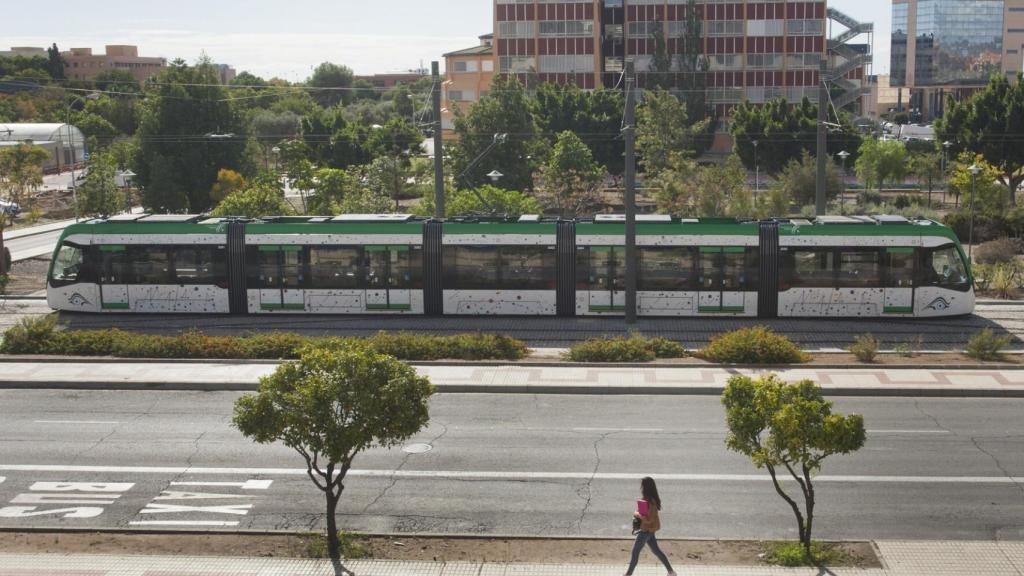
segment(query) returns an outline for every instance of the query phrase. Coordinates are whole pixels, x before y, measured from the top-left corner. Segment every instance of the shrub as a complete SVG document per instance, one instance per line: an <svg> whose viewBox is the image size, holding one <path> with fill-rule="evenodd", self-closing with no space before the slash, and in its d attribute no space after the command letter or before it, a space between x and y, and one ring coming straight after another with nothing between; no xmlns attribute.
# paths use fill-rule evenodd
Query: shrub
<svg viewBox="0 0 1024 576"><path fill-rule="evenodd" d="M0 345L0 352L7 354L51 354L56 332L56 318L52 315L40 317L30 317L24 318L5 332L3 336L3 341Z"/></svg>
<svg viewBox="0 0 1024 576"><path fill-rule="evenodd" d="M567 354L568 359L578 362L647 362L659 358L676 358L685 356L686 352L681 344L662 338L647 338L637 334L633 334L628 337L607 337L591 339L571 347Z"/></svg>
<svg viewBox="0 0 1024 576"><path fill-rule="evenodd" d="M372 557L372 551L361 542L362 538L360 535L338 531L338 536L340 547L342 557L347 560L363 559ZM309 558L319 559L328 557L328 549L326 537L322 534L316 534L311 536L307 542L306 553Z"/></svg>
<svg viewBox="0 0 1024 576"><path fill-rule="evenodd" d="M762 325L733 331L713 337L708 346L699 354L711 362L749 364L777 364L802 363L810 360L809 355L805 354L789 339L775 333Z"/></svg>
<svg viewBox="0 0 1024 576"><path fill-rule="evenodd" d="M880 192L873 190L863 190L857 194L857 203L863 206L871 204L877 205L882 203L882 196Z"/></svg>
<svg viewBox="0 0 1024 576"><path fill-rule="evenodd" d="M879 349L879 342L872 334L863 334L855 337L854 342L847 349L861 362L870 363L874 361Z"/></svg>
<svg viewBox="0 0 1024 576"><path fill-rule="evenodd" d="M1017 271L1011 263L1004 263L996 266L992 279L992 287L995 292L997 297L1003 299L1012 299L1016 297L1017 277Z"/></svg>
<svg viewBox="0 0 1024 576"><path fill-rule="evenodd" d="M812 558L807 558L805 550L799 542L772 542L764 544L764 559L768 564L786 567L817 566L849 566L856 565L861 559L843 549L836 544L815 542L811 544Z"/></svg>
<svg viewBox="0 0 1024 576"><path fill-rule="evenodd" d="M1004 336L996 336L991 328L987 328L977 333L970 338L966 347L966 354L972 358L985 361L998 360L1001 356L1001 351L1012 342L1012 337L1008 335Z"/></svg>
<svg viewBox="0 0 1024 576"><path fill-rule="evenodd" d="M893 347L896 353L904 357L914 357L923 346L923 336L917 334L913 339L898 343Z"/></svg>
<svg viewBox="0 0 1024 576"><path fill-rule="evenodd" d="M993 265L985 264L974 264L971 269L974 279L974 287L976 291L987 291L992 283L995 268Z"/></svg>
<svg viewBox="0 0 1024 576"><path fill-rule="evenodd" d="M977 246L973 252L973 261L983 264L996 264L1010 262L1014 260L1018 251L1017 243L1007 238L1001 238L1001 239L985 242Z"/></svg>
<svg viewBox="0 0 1024 576"><path fill-rule="evenodd" d="M9 276L5 274L0 274L0 295L6 294L7 286L9 282Z"/></svg>
<svg viewBox="0 0 1024 576"><path fill-rule="evenodd" d="M910 197L905 194L900 194L893 200L893 206L898 210L906 209L910 207L912 203Z"/></svg>

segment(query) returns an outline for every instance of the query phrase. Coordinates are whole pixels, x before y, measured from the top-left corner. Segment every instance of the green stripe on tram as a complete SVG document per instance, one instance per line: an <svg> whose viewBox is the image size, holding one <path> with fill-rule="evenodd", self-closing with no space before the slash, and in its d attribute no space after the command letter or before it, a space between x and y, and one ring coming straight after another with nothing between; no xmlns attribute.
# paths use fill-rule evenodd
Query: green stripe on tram
<svg viewBox="0 0 1024 576"><path fill-rule="evenodd" d="M128 302L104 302L101 307L106 310L126 310L131 308Z"/></svg>
<svg viewBox="0 0 1024 576"><path fill-rule="evenodd" d="M261 309L266 310L305 310L305 303L288 303L284 304L270 303L261 303Z"/></svg>
<svg viewBox="0 0 1024 576"><path fill-rule="evenodd" d="M915 312L912 306L887 306L882 310L886 314L907 314Z"/></svg>

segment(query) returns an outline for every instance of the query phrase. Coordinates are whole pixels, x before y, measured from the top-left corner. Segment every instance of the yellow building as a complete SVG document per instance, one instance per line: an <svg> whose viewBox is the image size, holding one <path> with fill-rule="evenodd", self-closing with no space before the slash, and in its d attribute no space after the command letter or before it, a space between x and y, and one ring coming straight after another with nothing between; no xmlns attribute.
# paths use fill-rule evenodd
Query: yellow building
<svg viewBox="0 0 1024 576"><path fill-rule="evenodd" d="M143 82L160 73L167 65L166 59L158 57L139 57L137 46L123 45L107 45L105 54L93 54L92 48L73 48L69 51L60 53L65 62L65 74L67 78L77 80L92 80L102 73L114 70L122 70L128 72L139 82Z"/></svg>
<svg viewBox="0 0 1024 576"><path fill-rule="evenodd" d="M455 108L468 107L485 95L489 89L494 76L495 66L493 46L493 35L488 34L480 37L480 44L473 47L445 54L445 79L442 92L442 125L445 138L453 138Z"/></svg>

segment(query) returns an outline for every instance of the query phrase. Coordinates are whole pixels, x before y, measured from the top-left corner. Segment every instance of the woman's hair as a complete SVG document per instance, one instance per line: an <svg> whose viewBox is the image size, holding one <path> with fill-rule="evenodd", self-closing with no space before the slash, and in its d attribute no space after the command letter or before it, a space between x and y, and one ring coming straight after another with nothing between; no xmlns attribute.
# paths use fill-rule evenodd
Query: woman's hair
<svg viewBox="0 0 1024 576"><path fill-rule="evenodd" d="M641 482L641 486L642 498L650 504L653 504L660 511L662 507L661 502L654 479L650 477L644 477Z"/></svg>

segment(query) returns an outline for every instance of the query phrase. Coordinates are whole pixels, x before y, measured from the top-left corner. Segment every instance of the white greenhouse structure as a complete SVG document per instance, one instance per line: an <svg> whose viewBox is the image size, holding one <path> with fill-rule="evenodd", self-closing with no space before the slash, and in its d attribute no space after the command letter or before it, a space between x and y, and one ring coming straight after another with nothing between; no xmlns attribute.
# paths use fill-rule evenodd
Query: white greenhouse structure
<svg viewBox="0 0 1024 576"><path fill-rule="evenodd" d="M31 143L42 147L49 151L51 156L44 166L44 172L59 172L84 162L86 157L85 137L79 129L69 124L51 123L49 124L0 124L0 147L17 145L23 143Z"/></svg>

